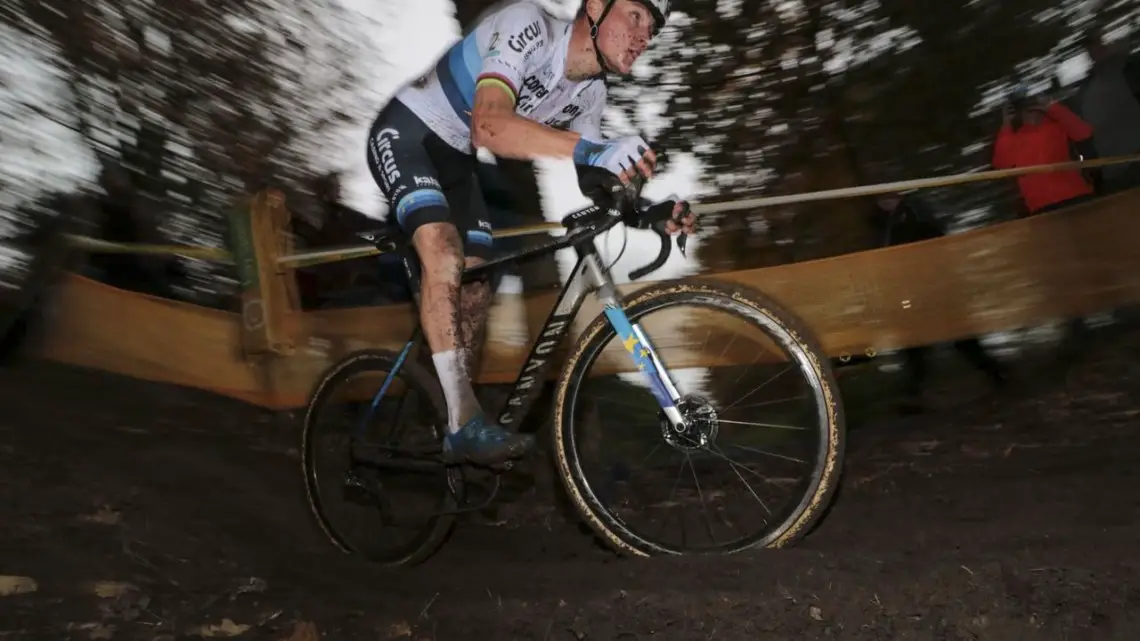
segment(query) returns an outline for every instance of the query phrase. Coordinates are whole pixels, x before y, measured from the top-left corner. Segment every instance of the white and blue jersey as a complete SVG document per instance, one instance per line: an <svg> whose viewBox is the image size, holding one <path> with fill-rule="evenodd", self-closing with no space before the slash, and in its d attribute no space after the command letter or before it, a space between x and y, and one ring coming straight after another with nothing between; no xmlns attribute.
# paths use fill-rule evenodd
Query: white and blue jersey
<svg viewBox="0 0 1140 641"><path fill-rule="evenodd" d="M472 152L470 125L476 87L485 83L500 84L515 98L516 113L528 119L553 127L574 131L591 140L601 141L600 124L606 100L606 86L600 78L577 81L567 80L565 72L572 23L552 16L532 2L522 0L490 12L464 37L447 51L428 74L400 90L395 97L437 135L455 149L468 153Z"/></svg>

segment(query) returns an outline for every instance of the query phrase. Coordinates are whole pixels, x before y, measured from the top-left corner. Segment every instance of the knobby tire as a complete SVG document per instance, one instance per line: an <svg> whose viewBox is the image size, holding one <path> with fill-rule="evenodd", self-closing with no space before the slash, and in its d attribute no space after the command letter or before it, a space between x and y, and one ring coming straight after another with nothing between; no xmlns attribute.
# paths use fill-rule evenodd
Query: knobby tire
<svg viewBox="0 0 1140 641"><path fill-rule="evenodd" d="M384 350L362 350L348 355L328 368L311 394L304 417L301 464L308 506L321 531L337 548L346 553L364 554L353 547L336 529L325 514L318 490L317 471L314 466L313 440L316 432L315 417L336 388L354 376L369 371L390 372L399 357L396 353ZM419 564L431 557L445 541L456 521L455 514L442 514L432 517L420 531L420 543L408 553L391 558L368 557L370 561L387 566L406 566ZM407 358L401 365L397 376L406 382L409 389L426 396L435 414L433 423L436 437L443 439L443 428L447 423L446 405L438 381L421 366ZM456 510L458 502L446 484L441 484L441 491L444 495L440 511Z"/></svg>
<svg viewBox="0 0 1140 641"><path fill-rule="evenodd" d="M812 478L807 491L792 513L767 536L726 551L732 553L755 547L779 548L790 546L806 535L825 513L839 485L845 444L845 419L838 393L838 386L828 358L812 332L793 314L769 297L757 291L737 285L698 279L654 283L625 298L621 304L632 323L645 314L672 306L696 303L737 313L763 328L768 336L793 353L797 352L806 364L800 363L801 373L813 378L822 392L825 420L820 448L814 461ZM604 508L592 492L577 461L571 459L567 443L574 429L574 413L570 403L577 398L586 373L606 343L616 336L605 315L599 315L585 330L572 347L556 385L552 429L553 452L558 475L575 509L605 545L621 555L648 556L670 553L633 533Z"/></svg>

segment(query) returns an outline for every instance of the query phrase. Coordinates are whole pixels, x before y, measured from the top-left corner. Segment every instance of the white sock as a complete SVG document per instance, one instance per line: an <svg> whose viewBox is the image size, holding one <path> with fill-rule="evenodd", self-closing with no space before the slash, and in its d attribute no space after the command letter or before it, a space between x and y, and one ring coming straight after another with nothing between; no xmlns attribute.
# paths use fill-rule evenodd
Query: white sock
<svg viewBox="0 0 1140 641"><path fill-rule="evenodd" d="M481 411L469 377L465 371L466 355L463 350L456 349L433 354L432 359L444 393L448 411L448 433L456 433L464 424Z"/></svg>

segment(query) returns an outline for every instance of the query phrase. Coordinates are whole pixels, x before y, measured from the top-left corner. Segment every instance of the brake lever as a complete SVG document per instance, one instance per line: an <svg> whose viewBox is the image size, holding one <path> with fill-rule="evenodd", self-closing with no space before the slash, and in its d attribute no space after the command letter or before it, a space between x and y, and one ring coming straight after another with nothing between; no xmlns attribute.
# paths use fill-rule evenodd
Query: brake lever
<svg viewBox="0 0 1140 641"><path fill-rule="evenodd" d="M630 280L636 280L662 267L667 261L670 256L672 248L669 235L666 230L667 221L680 222L672 219L672 210L666 214L665 218L650 222L649 228L656 233L660 241L660 249L655 259L650 263L640 268L630 271L628 275ZM640 173L636 173L630 184L633 194L640 194L642 188L648 180ZM677 246L683 257L687 257L687 235L681 232L676 239ZM655 153L658 166L666 155L664 151ZM643 131L638 133L643 140L649 140Z"/></svg>
<svg viewBox="0 0 1140 641"><path fill-rule="evenodd" d="M678 234L677 241L677 246L683 257L687 257L687 251L686 253L688 235L682 231ZM686 203L686 206L681 213L680 219L674 218L671 211L669 215L671 220L676 223L680 224L686 215L691 214L691 209ZM673 202L678 202L681 200L675 193L669 197Z"/></svg>
<svg viewBox="0 0 1140 641"><path fill-rule="evenodd" d="M671 245L669 236L665 230L665 222L651 224L650 229L658 235L661 243L659 252L656 258L650 263L642 267L629 272L628 277L631 281L636 280L662 267L667 261L671 253Z"/></svg>
<svg viewBox="0 0 1140 641"><path fill-rule="evenodd" d="M641 268L634 270L629 273L630 280L636 280L645 275L662 267L671 254L671 245L669 235L666 230L669 220L679 224L680 221L672 217L671 209L664 217L651 221L648 227L658 235L661 245L658 255L651 263ZM682 231L676 238L677 246L683 257L687 257L687 235ZM677 201L676 196L671 199Z"/></svg>

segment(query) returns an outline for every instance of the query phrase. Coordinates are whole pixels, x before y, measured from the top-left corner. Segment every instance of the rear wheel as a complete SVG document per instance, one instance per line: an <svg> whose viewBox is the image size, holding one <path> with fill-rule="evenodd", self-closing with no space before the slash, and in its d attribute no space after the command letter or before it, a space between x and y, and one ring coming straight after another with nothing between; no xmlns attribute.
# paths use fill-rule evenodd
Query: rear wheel
<svg viewBox="0 0 1140 641"><path fill-rule="evenodd" d="M369 350L351 354L328 369L313 392L305 414L302 441L302 468L308 502L319 527L338 548L384 565L411 565L424 561L438 549L455 523L454 511L463 497L462 470L436 464L446 422L446 406L437 382L422 367L389 351ZM381 394L386 378L395 369L396 373Z"/></svg>
<svg viewBox="0 0 1140 641"><path fill-rule="evenodd" d="M683 281L649 285L622 302L629 321L639 325L682 395L678 405L688 428L676 434L638 371L631 371L629 355L604 315L592 321L572 349L556 388L553 443L557 470L574 505L595 533L615 551L634 555L732 553L756 547L783 547L800 540L823 515L838 485L845 442L844 417L829 359L799 319L765 295L739 286L701 281ZM664 528L675 522L681 525L680 540L663 538ZM757 392L774 390L781 398L757 403ZM725 483L699 477L721 467ZM733 329L756 334L743 342L726 334ZM746 523L760 521L756 531L744 531ZM712 348L708 354L695 354L697 346ZM644 448L625 441L644 441ZM804 440L799 452L790 449ZM734 401L738 389L746 392Z"/></svg>

